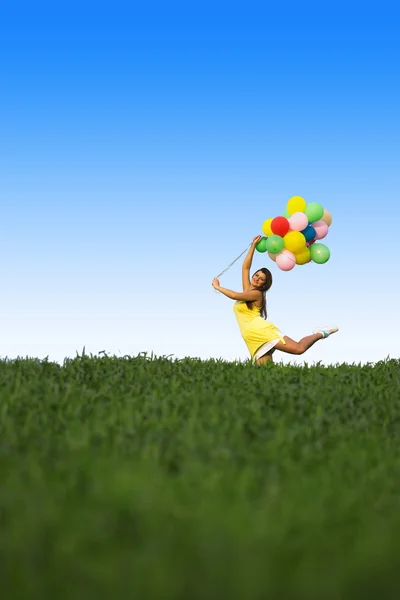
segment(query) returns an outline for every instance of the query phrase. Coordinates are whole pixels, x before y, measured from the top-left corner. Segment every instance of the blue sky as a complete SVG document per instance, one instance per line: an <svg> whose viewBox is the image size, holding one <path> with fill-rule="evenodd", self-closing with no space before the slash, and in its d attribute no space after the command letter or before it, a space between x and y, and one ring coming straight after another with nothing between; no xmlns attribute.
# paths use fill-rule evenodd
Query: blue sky
<svg viewBox="0 0 400 600"><path fill-rule="evenodd" d="M371 362L400 355L398 225L400 220L399 129L399 19L393 5L287 3L279 8L263 3L204 3L82 4L2 4L0 11L0 181L2 270L3 274L1 356L47 356L58 361L82 351L134 355L145 351L165 355L247 360L248 354L233 315L232 301L213 292L210 281L244 250L267 218L281 214L290 196L301 195L309 202L319 201L334 217L326 241L332 257L325 265L309 264L284 274L267 256L255 253L254 269L267 265L275 280L268 297L269 319L296 340L320 325L338 324L340 333L318 343L301 357L279 356L284 362ZM223 286L240 291L241 277L239 260L220 280Z"/></svg>

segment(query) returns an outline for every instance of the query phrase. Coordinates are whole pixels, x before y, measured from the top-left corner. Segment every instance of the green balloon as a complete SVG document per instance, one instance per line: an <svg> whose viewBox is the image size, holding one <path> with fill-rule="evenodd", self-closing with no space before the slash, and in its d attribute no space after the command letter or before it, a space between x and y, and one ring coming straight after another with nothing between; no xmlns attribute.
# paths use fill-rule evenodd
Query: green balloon
<svg viewBox="0 0 400 600"><path fill-rule="evenodd" d="M266 252L267 248L266 246L267 242L267 238L266 237L262 237L260 241L255 246L258 252L262 252L260 253Z"/></svg>
<svg viewBox="0 0 400 600"><path fill-rule="evenodd" d="M284 211L282 214L282 216L286 217L285 218L289 219L291 215L286 207Z"/></svg>
<svg viewBox="0 0 400 600"><path fill-rule="evenodd" d="M282 237L278 235L273 235L267 238L266 246L266 249L272 254L276 254L281 252L284 248L284 241Z"/></svg>
<svg viewBox="0 0 400 600"><path fill-rule="evenodd" d="M310 223L320 220L324 214L324 209L322 205L320 203L316 202L312 202L307 205L305 210L304 212L306 215Z"/></svg>
<svg viewBox="0 0 400 600"><path fill-rule="evenodd" d="M312 261L318 264L324 264L329 260L330 256L330 251L328 247L324 244L320 243L314 243L309 247Z"/></svg>

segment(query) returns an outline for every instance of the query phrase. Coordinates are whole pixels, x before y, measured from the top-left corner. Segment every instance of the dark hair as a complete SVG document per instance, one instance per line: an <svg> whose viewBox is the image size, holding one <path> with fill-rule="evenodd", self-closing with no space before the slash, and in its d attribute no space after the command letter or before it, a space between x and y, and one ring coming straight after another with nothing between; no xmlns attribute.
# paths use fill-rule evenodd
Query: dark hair
<svg viewBox="0 0 400 600"><path fill-rule="evenodd" d="M254 274L261 271L266 277L266 282L262 287L256 288L262 292L263 300L260 313L265 320L267 317L266 297L266 293L272 285L272 275L270 271L266 268L262 268L257 270ZM246 304L249 309L253 309L253 302L247 300Z"/></svg>

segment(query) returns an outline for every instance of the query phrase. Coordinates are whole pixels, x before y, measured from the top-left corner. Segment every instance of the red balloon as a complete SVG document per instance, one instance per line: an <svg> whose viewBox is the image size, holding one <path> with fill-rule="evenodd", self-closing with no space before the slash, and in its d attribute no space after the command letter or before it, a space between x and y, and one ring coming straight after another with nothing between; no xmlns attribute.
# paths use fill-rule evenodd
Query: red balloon
<svg viewBox="0 0 400 600"><path fill-rule="evenodd" d="M272 221L270 225L272 232L276 235L278 235L282 237L286 235L288 232L290 228L290 224L287 218L282 216L276 216Z"/></svg>

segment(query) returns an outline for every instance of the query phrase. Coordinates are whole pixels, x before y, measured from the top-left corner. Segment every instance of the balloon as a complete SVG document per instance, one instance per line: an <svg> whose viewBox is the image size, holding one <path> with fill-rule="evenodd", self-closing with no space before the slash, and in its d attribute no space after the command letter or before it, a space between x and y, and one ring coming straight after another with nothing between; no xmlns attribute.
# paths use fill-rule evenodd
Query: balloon
<svg viewBox="0 0 400 600"><path fill-rule="evenodd" d="M301 231L305 229L307 227L308 223L308 219L306 215L302 212L296 212L288 219L291 230L297 231Z"/></svg>
<svg viewBox="0 0 400 600"><path fill-rule="evenodd" d="M259 253L260 251L261 253L266 252L267 248L267 239L269 238L263 237L262 237L256 245L255 247Z"/></svg>
<svg viewBox="0 0 400 600"><path fill-rule="evenodd" d="M327 235L328 231L328 226L326 222L322 220L321 220L314 222L312 226L315 230L316 234L316 239L321 239L325 237Z"/></svg>
<svg viewBox="0 0 400 600"><path fill-rule="evenodd" d="M284 241L282 237L278 235L272 235L274 236L270 236L267 240L266 247L269 253L276 254L280 253L284 248Z"/></svg>
<svg viewBox="0 0 400 600"><path fill-rule="evenodd" d="M324 213L324 209L322 205L320 203L314 202L310 202L306 207L304 211L307 216L310 223L320 220Z"/></svg>
<svg viewBox="0 0 400 600"><path fill-rule="evenodd" d="M306 202L302 197L298 196L294 196L289 199L289 200L287 204L287 209L291 216L292 215L297 212L304 212L304 211L306 207Z"/></svg>
<svg viewBox="0 0 400 600"><path fill-rule="evenodd" d="M300 232L304 235L306 242L310 242L314 239L316 235L316 231L313 226L314 225L308 225L305 229Z"/></svg>
<svg viewBox="0 0 400 600"><path fill-rule="evenodd" d="M263 237L255 247L260 252L268 252L269 258L275 262L279 269L286 271L293 269L295 265L304 265L310 262L314 262L322 265L330 259L330 249L319 241L328 235L332 219L331 213L318 202L311 202L307 204L306 200L300 196L293 196L289 198L283 213L273 218L267 219L262 226Z"/></svg>
<svg viewBox="0 0 400 600"><path fill-rule="evenodd" d="M308 247L305 247L305 248L294 255L296 260L296 264L301 265L303 265L311 261L311 255L310 251Z"/></svg>
<svg viewBox="0 0 400 600"><path fill-rule="evenodd" d="M271 218L269 219L268 219L263 223L262 228L263 233L267 236L269 236L273 235L273 233L270 226L273 219Z"/></svg>
<svg viewBox="0 0 400 600"><path fill-rule="evenodd" d="M330 256L330 252L329 248L325 245L321 243L314 243L310 248L311 260L318 264L324 264L329 260Z"/></svg>
<svg viewBox="0 0 400 600"><path fill-rule="evenodd" d="M286 235L290 228L289 220L282 216L277 216L272 220L271 225L271 229L273 233L273 234L278 235L282 237Z"/></svg>
<svg viewBox="0 0 400 600"><path fill-rule="evenodd" d="M322 220L327 223L328 227L331 225L332 221L332 216L330 212L326 209L324 209L324 213L320 220Z"/></svg>
<svg viewBox="0 0 400 600"><path fill-rule="evenodd" d="M294 254L288 250L284 249L281 253L277 255L276 259L276 263L279 268L284 271L288 271L294 268L296 264L296 260Z"/></svg>
<svg viewBox="0 0 400 600"><path fill-rule="evenodd" d="M296 231L288 232L284 237L284 244L286 249L293 253L298 251L305 247L306 239L304 235L300 232Z"/></svg>

